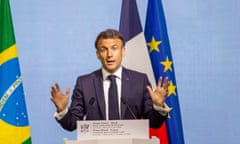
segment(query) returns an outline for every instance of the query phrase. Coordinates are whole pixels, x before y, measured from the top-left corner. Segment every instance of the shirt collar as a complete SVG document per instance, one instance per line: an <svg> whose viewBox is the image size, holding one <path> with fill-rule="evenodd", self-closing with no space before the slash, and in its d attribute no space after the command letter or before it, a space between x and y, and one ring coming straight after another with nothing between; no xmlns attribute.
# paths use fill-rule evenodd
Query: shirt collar
<svg viewBox="0 0 240 144"><path fill-rule="evenodd" d="M115 73L109 73L108 71L103 68L102 67L102 72L103 78L104 80L109 79L107 77L112 74L113 76L114 74L117 78L121 79L122 75L122 67L123 66L119 67Z"/></svg>

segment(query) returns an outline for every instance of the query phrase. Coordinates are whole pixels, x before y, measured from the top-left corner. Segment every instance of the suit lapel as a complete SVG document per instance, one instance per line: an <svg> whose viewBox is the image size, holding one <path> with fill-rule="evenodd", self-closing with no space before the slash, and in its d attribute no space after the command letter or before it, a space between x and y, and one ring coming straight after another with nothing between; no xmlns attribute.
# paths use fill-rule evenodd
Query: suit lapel
<svg viewBox="0 0 240 144"><path fill-rule="evenodd" d="M99 105L103 120L104 119L106 119L105 106L105 100L103 88L103 80L101 70L100 70L96 72L96 76L94 80L94 84L96 92L97 98L98 103Z"/></svg>
<svg viewBox="0 0 240 144"><path fill-rule="evenodd" d="M122 71L122 88L121 92L122 90L121 94L123 98L124 97L127 101L128 99L129 93L131 90L130 91L130 86L128 74L125 68L123 68ZM122 103L121 101L121 118L124 119L125 113L127 109L127 105Z"/></svg>

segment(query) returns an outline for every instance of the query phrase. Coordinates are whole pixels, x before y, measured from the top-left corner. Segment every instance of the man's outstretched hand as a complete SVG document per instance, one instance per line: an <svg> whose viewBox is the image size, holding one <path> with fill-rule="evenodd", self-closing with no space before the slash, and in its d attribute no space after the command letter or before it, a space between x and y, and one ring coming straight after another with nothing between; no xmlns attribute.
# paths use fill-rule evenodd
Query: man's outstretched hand
<svg viewBox="0 0 240 144"><path fill-rule="evenodd" d="M65 94L62 93L59 85L58 84L57 82L54 86L52 86L50 91L52 96L51 99L51 100L54 104L57 110L57 112L62 112L65 108L66 110L66 108L68 104L69 96L70 92L70 88L67 88Z"/></svg>
<svg viewBox="0 0 240 144"><path fill-rule="evenodd" d="M149 86L147 86L147 89L151 97L154 104L161 107L164 107L164 104L166 99L168 95L168 91L169 81L167 76L164 80L165 81L162 81L163 79L161 76L158 81L158 84L155 90L151 90L153 89Z"/></svg>

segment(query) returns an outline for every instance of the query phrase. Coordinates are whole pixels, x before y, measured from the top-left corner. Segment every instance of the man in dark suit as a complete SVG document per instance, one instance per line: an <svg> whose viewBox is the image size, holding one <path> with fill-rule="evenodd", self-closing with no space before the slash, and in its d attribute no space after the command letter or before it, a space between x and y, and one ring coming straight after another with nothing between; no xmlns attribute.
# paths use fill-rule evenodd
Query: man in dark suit
<svg viewBox="0 0 240 144"><path fill-rule="evenodd" d="M76 121L81 120L98 120L121 119L149 119L151 128L155 128L160 127L163 122L166 118L169 110L165 103L164 103L167 96L167 91L169 82L167 77L163 80L160 76L157 88L153 91L146 75L142 73L130 70L122 66L122 59L125 53L125 42L123 36L117 31L112 29L108 29L100 33L97 37L95 42L96 54L102 65L102 68L91 73L77 78L76 84L73 93L70 107L68 109L68 102L70 90L71 89L67 88L65 94L61 92L60 86L57 84L51 87L51 101L55 104L57 111L56 109L55 117L64 129L72 131L76 129ZM115 94L112 94L112 84L115 83ZM114 75L114 83L109 77L110 75ZM112 95L116 95L117 98L113 101ZM117 110L113 112L112 110Z"/></svg>

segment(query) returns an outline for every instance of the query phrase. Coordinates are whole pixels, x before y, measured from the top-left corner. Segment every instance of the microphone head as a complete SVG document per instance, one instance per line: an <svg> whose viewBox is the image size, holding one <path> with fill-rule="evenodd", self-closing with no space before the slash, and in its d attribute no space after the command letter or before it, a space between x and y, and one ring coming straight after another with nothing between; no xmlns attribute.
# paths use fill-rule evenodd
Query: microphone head
<svg viewBox="0 0 240 144"><path fill-rule="evenodd" d="M88 115L89 111L90 107L91 108L95 101L95 98L93 97L91 97L89 101L89 104L90 106L86 113L83 117L84 122L86 120L87 120Z"/></svg>
<svg viewBox="0 0 240 144"><path fill-rule="evenodd" d="M90 100L89 99L89 104L92 105L94 104L95 100L94 96L93 98L92 96Z"/></svg>
<svg viewBox="0 0 240 144"><path fill-rule="evenodd" d="M127 99L126 101L125 97L122 96L121 98L121 102L124 104L128 103L127 102Z"/></svg>

